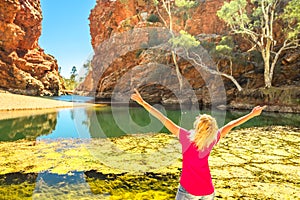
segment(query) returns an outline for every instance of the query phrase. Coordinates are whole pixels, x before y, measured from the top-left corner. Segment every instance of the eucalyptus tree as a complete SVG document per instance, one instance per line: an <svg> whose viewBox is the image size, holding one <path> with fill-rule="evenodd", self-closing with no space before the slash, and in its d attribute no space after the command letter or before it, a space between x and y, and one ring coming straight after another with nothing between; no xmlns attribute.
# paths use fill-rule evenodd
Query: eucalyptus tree
<svg viewBox="0 0 300 200"><path fill-rule="evenodd" d="M165 26L169 29L171 36L171 37L170 41L174 41L175 37L176 37L174 33L173 26L173 11L177 9L188 10L196 6L198 2L191 0L153 0L158 14L160 18L163 22ZM171 51L172 59L174 63L177 77L179 82L180 90L182 89L183 82L179 66L177 60L176 51L175 53L174 47ZM165 11L167 15L167 19L164 18L159 8L162 7ZM191 46L200 45L195 43ZM188 46L186 46L186 48L191 48ZM186 17L187 15L189 14L185 13ZM186 31L184 35L187 35ZM175 46L177 45L179 44L175 44Z"/></svg>
<svg viewBox="0 0 300 200"><path fill-rule="evenodd" d="M185 31L186 26L186 22L189 17L189 10L196 7L199 3L198 1L188 0L154 0L154 4L157 12L161 20L164 24L169 30L171 35L169 42L172 46L172 52L171 50L172 57L175 67L178 80L179 80L180 90L182 89L183 82L179 66L177 61L176 50L179 49L184 49L184 56L194 64L198 66L202 69L207 72L215 75L219 75L227 78L231 80L235 85L240 92L242 88L237 81L231 74L227 74L222 72L217 69L213 69L206 65L202 60L201 56L194 52L188 50L199 47L200 43L194 36ZM173 21L174 21L173 17L175 12L181 12L182 20L184 20L183 29L178 32L180 33L175 35L173 28L174 26ZM163 17L163 13L161 13L160 8L163 8L167 15L166 19ZM217 51L225 52L219 49L225 46L219 46Z"/></svg>
<svg viewBox="0 0 300 200"><path fill-rule="evenodd" d="M264 62L264 75L265 87L270 88L272 85L272 81L275 67L281 54L288 49L299 48L300 18L300 0L251 0L250 2L246 0L233 0L229 2L225 2L221 9L217 12L217 16L226 22L234 34L240 34L249 41L252 46L248 51L255 50L260 52ZM275 38L274 30L276 21L277 23L282 25L283 29L282 28L283 37L279 38ZM284 40L282 42L278 43L278 39Z"/></svg>

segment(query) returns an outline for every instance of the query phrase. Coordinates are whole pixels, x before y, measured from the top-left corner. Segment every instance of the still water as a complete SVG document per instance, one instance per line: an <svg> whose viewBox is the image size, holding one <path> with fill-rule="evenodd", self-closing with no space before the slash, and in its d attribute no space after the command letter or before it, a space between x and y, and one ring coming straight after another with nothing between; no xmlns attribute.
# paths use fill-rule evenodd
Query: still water
<svg viewBox="0 0 300 200"><path fill-rule="evenodd" d="M148 188L150 184L154 187L159 187L162 191L166 191L166 195L171 193L170 188L167 184L173 185L176 189L179 171L169 174L143 174L138 176L121 173L108 172L104 173L91 170L76 169L66 173L54 173L41 167L40 171L33 170L30 174L30 166L26 165L26 170L22 168L22 152L25 152L25 147L32 148L28 153L37 154L42 151L38 144L45 141L42 148L46 149L58 144L51 141L62 141L54 152L47 153L52 156L46 162L54 162L55 156L59 156L57 153L66 149L70 148L70 150L77 145L81 145L80 141L95 140L106 138L113 139L125 136L145 134L161 132L168 133L168 131L155 119L140 107L128 106L98 106L94 107L82 107L71 109L50 110L31 113L27 111L13 112L2 112L0 123L0 144L3 149L8 146L5 152L7 155L12 148L14 150L12 154L16 158L16 151L20 153L16 161L2 161L0 171L0 199L73 199L109 199L110 193L105 188L117 187L120 193L125 189L129 190L136 181L134 180L139 180L139 188L144 186ZM265 127L276 125L296 127L300 127L300 114L294 114L270 113L264 112L261 116L251 120L239 128L264 126ZM199 110L194 108L168 109L158 105L157 107L176 123L187 129L191 129L195 117L199 114ZM220 126L249 112L250 111L215 111L205 110L200 112L215 115ZM5 172L4 166L10 164L14 166L13 162L17 163L21 168ZM83 153L75 148L74 152L69 151L67 155L78 154L78 158ZM66 159L62 159L60 165L73 165ZM154 186L161 180L164 180L167 185ZM130 186L123 185L126 181L131 181ZM51 163L43 163L42 165L49 166L51 170ZM163 193L156 193L152 194L163 196ZM105 144L101 143L100 147L104 148ZM167 195L165 198L161 197L161 199L170 199ZM45 155L35 157L36 160ZM96 188L101 191L95 192Z"/></svg>
<svg viewBox="0 0 300 200"><path fill-rule="evenodd" d="M2 120L0 120L0 141L14 141L22 139L37 140L67 138L90 138L117 137L129 134L141 133L158 132L169 133L161 124L161 123L146 112L143 108L137 107L124 107L120 106L116 107L107 106L103 107L92 107L86 108L64 109L56 110L52 112L48 111L42 114L31 114L26 117L26 111L12 111L21 113L21 116L16 118L10 116L11 112L0 112ZM300 114L274 113L270 113L264 112L261 116L252 119L248 122L240 127L241 128L256 126L265 126L278 125L300 127ZM187 129L191 129L193 121L200 111L189 109L183 109L179 110L171 109L169 110L164 110L166 115L176 123ZM248 111L227 111L225 114L222 111L214 113L220 127L231 120L235 119L248 113ZM201 113L206 113L211 114L211 111L201 111Z"/></svg>

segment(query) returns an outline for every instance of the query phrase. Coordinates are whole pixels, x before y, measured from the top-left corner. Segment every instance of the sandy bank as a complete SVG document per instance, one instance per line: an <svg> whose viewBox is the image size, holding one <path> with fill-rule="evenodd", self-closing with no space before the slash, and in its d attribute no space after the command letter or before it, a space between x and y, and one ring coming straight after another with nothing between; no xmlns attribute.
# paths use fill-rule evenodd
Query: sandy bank
<svg viewBox="0 0 300 200"><path fill-rule="evenodd" d="M80 103L66 102L62 101L47 99L40 97L36 97L21 95L8 93L0 92L0 111L24 110L33 110L44 109L65 108L69 108L81 106L90 106L94 104Z"/></svg>

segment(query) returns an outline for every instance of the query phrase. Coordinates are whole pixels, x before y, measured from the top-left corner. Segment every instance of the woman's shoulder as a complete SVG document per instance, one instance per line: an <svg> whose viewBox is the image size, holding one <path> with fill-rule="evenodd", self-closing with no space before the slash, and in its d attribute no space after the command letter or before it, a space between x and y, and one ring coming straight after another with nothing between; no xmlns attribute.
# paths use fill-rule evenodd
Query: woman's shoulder
<svg viewBox="0 0 300 200"><path fill-rule="evenodd" d="M184 128L180 128L179 134L178 137L180 141L190 141L191 133L192 135L193 130L188 130Z"/></svg>
<svg viewBox="0 0 300 200"><path fill-rule="evenodd" d="M180 138L181 137L189 137L193 131L194 130L188 130L184 128L180 127L179 133L178 137Z"/></svg>

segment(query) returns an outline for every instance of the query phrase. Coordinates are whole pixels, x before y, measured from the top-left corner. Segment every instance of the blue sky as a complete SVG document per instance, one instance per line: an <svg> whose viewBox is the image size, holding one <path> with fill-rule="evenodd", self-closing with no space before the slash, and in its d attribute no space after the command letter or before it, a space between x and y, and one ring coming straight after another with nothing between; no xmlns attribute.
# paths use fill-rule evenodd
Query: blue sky
<svg viewBox="0 0 300 200"><path fill-rule="evenodd" d="M42 27L42 34L39 40L39 45L44 49L46 53L53 55L58 61L58 64L61 68L61 75L69 79L72 67L75 66L79 72L86 60L91 57L93 52L91 44L91 40L89 26L89 22L88 18L90 14L91 9L95 6L96 0L41 0L41 4L43 16Z"/></svg>

